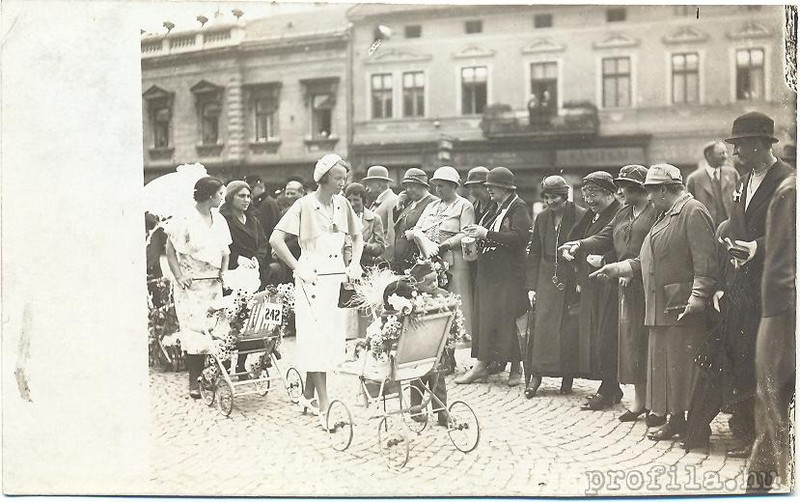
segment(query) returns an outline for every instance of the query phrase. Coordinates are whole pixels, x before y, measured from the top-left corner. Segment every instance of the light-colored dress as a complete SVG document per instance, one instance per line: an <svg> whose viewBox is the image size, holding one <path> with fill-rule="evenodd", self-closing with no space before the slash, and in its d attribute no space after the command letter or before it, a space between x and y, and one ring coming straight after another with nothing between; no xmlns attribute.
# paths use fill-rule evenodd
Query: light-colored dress
<svg viewBox="0 0 800 502"><path fill-rule="evenodd" d="M472 312L472 284L468 263L464 260L460 245L464 227L475 223L475 214L471 201L457 195L455 200L449 203L442 200L437 200L427 205L417 223L415 228L423 231L430 239L438 244L447 241L453 241L454 246L450 249L440 252L441 258L449 264L449 272L453 277L447 287L448 291L458 294L462 299L462 312ZM466 333L473 335L471 316L467 314L464 325Z"/></svg>
<svg viewBox="0 0 800 502"><path fill-rule="evenodd" d="M343 253L346 235L357 235L361 233L361 223L346 198L340 195L333 195L333 215L328 214L313 192L297 200L280 220L275 228L288 234L297 236L301 250L299 265L312 269L318 276L315 286L295 278L296 364L302 370L308 372L324 372L331 371L345 360L346 310L338 307L340 287L345 280L345 265Z"/></svg>
<svg viewBox="0 0 800 502"><path fill-rule="evenodd" d="M209 332L214 326L214 320L208 317L208 308L218 302L222 295L222 286L219 280L205 278L219 278L223 257L229 254L229 246L232 241L228 225L224 217L215 209L211 209L212 223L209 227L199 212L193 209L185 215L177 217L166 226L170 241L176 252L182 277L194 279L189 287L185 289L175 286L173 292L180 331L175 335L181 342L182 348L189 354L207 354L215 349Z"/></svg>

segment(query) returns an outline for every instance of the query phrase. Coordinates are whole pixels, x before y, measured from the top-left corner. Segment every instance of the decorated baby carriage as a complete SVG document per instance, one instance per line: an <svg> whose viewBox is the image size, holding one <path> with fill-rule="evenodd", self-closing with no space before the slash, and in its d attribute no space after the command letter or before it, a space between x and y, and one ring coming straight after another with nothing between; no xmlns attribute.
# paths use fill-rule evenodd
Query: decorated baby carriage
<svg viewBox="0 0 800 502"><path fill-rule="evenodd" d="M430 417L441 413L446 419L446 431L452 443L458 450L467 453L475 449L481 436L478 419L468 403L458 400L446 406L420 378L434 371L439 379L445 377L437 373L442 355L455 322L461 322L458 297L437 298L415 294L414 298L398 310L397 315L385 315L373 324L372 329L393 332L383 344L375 344L362 352L359 359L340 366L340 373L358 375L366 420L379 419L378 436L381 452L391 468L401 468L408 462L411 436L419 434L426 428ZM349 408L341 399L330 403L326 419L333 448L343 452L350 446L353 436L353 419Z"/></svg>
<svg viewBox="0 0 800 502"><path fill-rule="evenodd" d="M202 400L210 407L216 402L219 410L224 416L229 416L233 410L234 398L247 395L266 396L270 390L272 381L280 379L290 399L296 403L303 390L303 380L297 369L290 367L285 372L282 367L280 349L283 334L291 308L290 303L293 299L292 285L283 285L278 287L270 287L265 291L251 296L243 293L232 295L233 304L215 310L217 321L211 335L217 340L217 350L207 358L205 368L200 378L200 391ZM238 356L247 356L245 371L236 371Z"/></svg>

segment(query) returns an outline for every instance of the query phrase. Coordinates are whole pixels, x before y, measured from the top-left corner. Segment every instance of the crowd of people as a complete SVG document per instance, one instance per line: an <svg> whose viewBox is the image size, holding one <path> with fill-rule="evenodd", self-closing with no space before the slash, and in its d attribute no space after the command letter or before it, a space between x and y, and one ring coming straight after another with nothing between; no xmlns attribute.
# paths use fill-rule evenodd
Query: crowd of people
<svg viewBox="0 0 800 502"><path fill-rule="evenodd" d="M444 165L430 176L417 167L406 170L397 194L385 166L371 166L361 182L349 182L349 166L336 154L323 155L312 172L317 189L307 194L300 179L291 179L277 199L266 194L260 178L223 182L207 176L195 186L196 212L170 226L166 248L169 266L176 282L175 299L181 329L202 333L208 304L224 290L220 279L228 268L258 268L262 286L295 280L296 365L308 375L300 405L323 412L329 404L325 375L344 360L345 339L357 326L337 304L341 284L359 277L367 267L383 267L404 275L421 257L446 263L447 290L460 296L475 365L453 380L461 386L483 381L509 367L507 386L523 385L523 366L529 377L523 395L532 400L540 394L544 377L561 378L559 393L570 394L575 377L599 381L599 388L581 407L589 411L608 409L623 399L620 383L633 385L634 397L619 421L644 420L648 427L659 427L647 436L656 442L680 436L685 449L708 447L711 421L723 409L732 413L730 428L740 444L727 455L751 458L751 469L786 477L789 458L789 402L794 395L795 249L795 169L774 155L774 122L765 115L754 111L735 119L728 139L743 175L728 164L728 147L717 140L703 150L705 161L685 181L679 169L667 163L622 166L616 177L601 170L584 177L580 190L585 205L570 199L571 187L558 173L543 178L540 194L546 209L535 214L517 193L514 174L505 167L471 169L463 183L456 169ZM184 341L192 397L198 397L197 383L205 347L200 337ZM529 315L529 349L523 352L518 341L519 319ZM449 374L455 370L454 354L446 352L444 366ZM446 393L442 377L436 392Z"/></svg>

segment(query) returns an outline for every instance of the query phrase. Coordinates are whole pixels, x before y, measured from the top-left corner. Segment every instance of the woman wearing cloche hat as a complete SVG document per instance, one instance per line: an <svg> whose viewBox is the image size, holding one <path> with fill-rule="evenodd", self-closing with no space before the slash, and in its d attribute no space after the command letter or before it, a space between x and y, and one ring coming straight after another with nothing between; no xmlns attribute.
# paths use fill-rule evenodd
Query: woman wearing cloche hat
<svg viewBox="0 0 800 502"><path fill-rule="evenodd" d="M461 250L461 241L465 235L463 231L466 227L475 223L474 208L468 200L458 195L456 191L460 183L459 175L453 167L446 166L437 168L430 180L440 200L432 202L426 207L415 226L415 240L420 248L421 254L426 258L436 255L449 264L449 273L453 276L446 289L461 296L463 312L472 312L472 285L470 280L468 264L463 258ZM465 315L465 331L469 334L474 333L470 315Z"/></svg>
<svg viewBox="0 0 800 502"><path fill-rule="evenodd" d="M525 287L525 249L529 240L531 223L530 212L526 204L516 193L513 173L505 167L496 167L489 172L485 184L489 192L492 203L478 225L469 226L466 230L468 236L478 240L479 251L475 292L476 298L476 331L472 340L471 356L477 359L477 364L466 374L457 379L455 383L466 384L481 380L485 381L488 376L488 363L494 361L510 361L511 365L508 381L509 386L520 385L522 377L520 348L517 337L515 320L527 311Z"/></svg>

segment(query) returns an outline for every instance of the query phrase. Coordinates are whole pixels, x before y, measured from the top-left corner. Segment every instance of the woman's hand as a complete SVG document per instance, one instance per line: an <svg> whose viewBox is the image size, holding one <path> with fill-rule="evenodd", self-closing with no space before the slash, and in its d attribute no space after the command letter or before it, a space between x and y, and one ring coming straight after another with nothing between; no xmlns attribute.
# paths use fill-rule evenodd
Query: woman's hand
<svg viewBox="0 0 800 502"><path fill-rule="evenodd" d="M580 246L580 241L568 241L558 247L558 252L568 261L572 261L577 253Z"/></svg>
<svg viewBox="0 0 800 502"><path fill-rule="evenodd" d="M352 262L346 269L346 275L349 281L353 281L361 277L363 273L362 267L356 262Z"/></svg>
<svg viewBox="0 0 800 502"><path fill-rule="evenodd" d="M316 284L317 280L317 274L312 270L302 266L298 266L298 267L294 269L293 275L297 278L306 283L312 284Z"/></svg>
<svg viewBox="0 0 800 502"><path fill-rule="evenodd" d="M695 295L691 295L688 300L687 304L683 312L678 316L677 320L679 321L687 315L692 314L702 313L705 309L705 300Z"/></svg>
<svg viewBox="0 0 800 502"><path fill-rule="evenodd" d="M589 254L586 259L587 263L593 267L597 268L601 267L603 263L603 259L601 255L599 255Z"/></svg>
<svg viewBox="0 0 800 502"><path fill-rule="evenodd" d="M176 277L176 282L181 289L187 289L191 286L192 282L192 278L187 278L181 275L181 276Z"/></svg>
<svg viewBox="0 0 800 502"><path fill-rule="evenodd" d="M588 275L589 278L605 279L609 279L616 278L623 276L625 272L627 267L625 262L616 262L618 263L613 263L602 266L600 269Z"/></svg>
<svg viewBox="0 0 800 502"><path fill-rule="evenodd" d="M488 229L480 225L474 224L476 225L469 225L464 228L464 233L468 236L472 238L479 239L485 239L488 234Z"/></svg>

